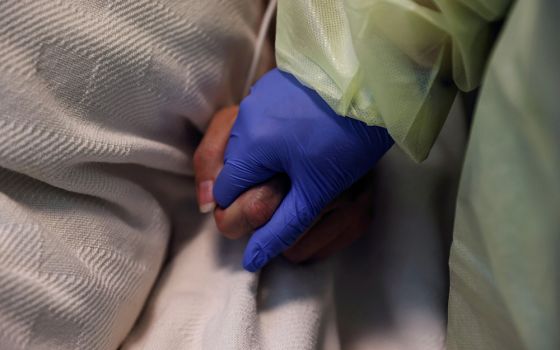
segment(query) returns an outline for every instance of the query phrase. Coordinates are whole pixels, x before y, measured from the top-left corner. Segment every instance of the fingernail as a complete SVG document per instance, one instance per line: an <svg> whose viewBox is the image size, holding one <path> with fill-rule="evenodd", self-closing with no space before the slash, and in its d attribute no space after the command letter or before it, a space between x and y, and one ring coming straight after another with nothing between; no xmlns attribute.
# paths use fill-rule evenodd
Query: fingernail
<svg viewBox="0 0 560 350"><path fill-rule="evenodd" d="M198 194L199 208L200 212L204 214L213 211L216 205L214 201L213 194L212 195L213 187L213 183L212 179L207 181L204 181L199 184Z"/></svg>

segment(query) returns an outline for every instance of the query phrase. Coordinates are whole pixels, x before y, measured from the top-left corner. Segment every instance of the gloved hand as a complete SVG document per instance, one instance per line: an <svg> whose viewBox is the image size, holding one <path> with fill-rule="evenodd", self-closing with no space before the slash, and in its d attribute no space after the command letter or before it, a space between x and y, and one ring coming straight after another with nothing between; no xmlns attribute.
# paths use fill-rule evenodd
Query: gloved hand
<svg viewBox="0 0 560 350"><path fill-rule="evenodd" d="M232 130L224 158L224 166L217 178L214 187L214 197L219 206L226 208L241 194L252 187L269 179L277 173L286 173L291 181L291 188L270 220L253 234L246 248L243 264L248 271L256 271L292 244L312 223L323 207L367 172L394 143L385 128L367 125L354 119L338 116L317 93L298 82L292 75L274 69L261 78L241 104L239 113Z"/></svg>
<svg viewBox="0 0 560 350"><path fill-rule="evenodd" d="M224 163L224 155L231 130L238 113L238 107L230 106L219 111L214 115L206 131L193 156L193 161L197 198L201 212L206 213L213 211L216 226L221 234L230 239L236 239L249 235L268 222L282 201L289 188L290 183L286 175L282 174L274 177L246 191L226 208L216 207L212 191L213 184ZM374 217L373 213L374 199L376 195L372 170L327 205L318 216L313 223L297 241L282 253L285 258L294 263L323 259L343 249L366 232Z"/></svg>

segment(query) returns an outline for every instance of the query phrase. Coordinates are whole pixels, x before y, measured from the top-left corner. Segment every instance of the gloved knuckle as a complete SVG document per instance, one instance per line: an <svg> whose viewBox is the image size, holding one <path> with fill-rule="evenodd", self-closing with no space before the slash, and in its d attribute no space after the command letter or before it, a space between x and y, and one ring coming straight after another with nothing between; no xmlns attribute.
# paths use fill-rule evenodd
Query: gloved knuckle
<svg viewBox="0 0 560 350"><path fill-rule="evenodd" d="M310 202L312 201L306 201L306 204L297 209L297 213L296 217L297 217L300 225L305 229L310 225L323 208L322 201Z"/></svg>
<svg viewBox="0 0 560 350"><path fill-rule="evenodd" d="M307 215L300 213L294 213L288 221L285 227L290 228L286 231L290 233L290 236L283 237L286 243L290 244L296 241L297 238L307 229L311 222L306 219Z"/></svg>

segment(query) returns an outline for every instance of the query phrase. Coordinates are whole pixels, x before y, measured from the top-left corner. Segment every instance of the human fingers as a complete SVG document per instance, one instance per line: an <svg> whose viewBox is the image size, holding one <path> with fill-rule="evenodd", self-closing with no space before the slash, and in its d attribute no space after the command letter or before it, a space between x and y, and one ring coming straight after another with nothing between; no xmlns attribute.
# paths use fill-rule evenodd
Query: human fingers
<svg viewBox="0 0 560 350"><path fill-rule="evenodd" d="M205 134L199 145L195 151L193 160L194 166L196 190L199 207L202 213L207 213L213 210L215 206L215 202L213 196L213 187L216 177L223 165L224 153L232 126L235 120L238 110L238 106L231 106L218 111L213 117Z"/></svg>
<svg viewBox="0 0 560 350"><path fill-rule="evenodd" d="M214 212L214 217L218 228L221 233L228 238L232 239L236 239L251 233L269 221L284 197L289 188L289 180L285 177L281 176L277 176L272 179L262 184L252 188L238 197L229 207L225 208L217 207Z"/></svg>

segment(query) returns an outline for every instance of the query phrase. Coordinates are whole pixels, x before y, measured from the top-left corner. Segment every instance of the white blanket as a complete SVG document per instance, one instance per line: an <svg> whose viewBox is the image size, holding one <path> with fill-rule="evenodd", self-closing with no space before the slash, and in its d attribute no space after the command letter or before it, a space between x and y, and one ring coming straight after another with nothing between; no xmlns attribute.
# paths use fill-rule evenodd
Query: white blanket
<svg viewBox="0 0 560 350"><path fill-rule="evenodd" d="M447 295L447 258L452 228L454 201L466 136L464 121L460 108L457 104L428 160L421 165L415 164L396 147L378 165L376 182L377 192L374 223L367 235L341 254L323 262L302 266L293 265L279 259L259 274L252 274L242 270L241 263L245 241L229 241L220 237L210 217L206 217L200 227L185 226L184 231L178 230L170 264L166 267L140 320L125 344L126 350L171 349L268 349L435 350L444 348Z"/></svg>
<svg viewBox="0 0 560 350"><path fill-rule="evenodd" d="M191 158L195 143L195 126L202 129L215 110L238 99L250 61L261 11L259 3L252 0L125 0L2 0L0 4L0 349L112 349L119 345L130 330L146 299L163 261L170 233L176 227L169 209L177 198L187 196L184 190L192 175Z"/></svg>

